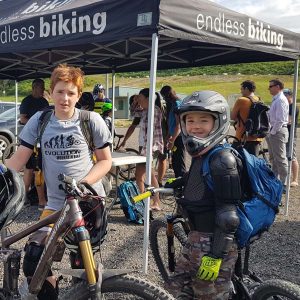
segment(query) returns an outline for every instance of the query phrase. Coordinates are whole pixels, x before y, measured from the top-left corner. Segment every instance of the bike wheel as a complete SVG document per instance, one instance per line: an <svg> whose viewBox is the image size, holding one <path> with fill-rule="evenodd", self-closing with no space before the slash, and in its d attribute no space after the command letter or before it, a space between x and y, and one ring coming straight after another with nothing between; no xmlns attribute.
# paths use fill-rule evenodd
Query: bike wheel
<svg viewBox="0 0 300 300"><path fill-rule="evenodd" d="M252 299L255 300L289 300L287 299L294 300L300 300L300 287L290 282L275 279L273 280L269 280L265 281L257 288L253 294Z"/></svg>
<svg viewBox="0 0 300 300"><path fill-rule="evenodd" d="M122 180L126 181L131 180L135 180L135 175L136 165L134 164L130 164L132 165L125 165L120 167L119 175ZM125 148L125 152L128 154L132 154L137 155L140 153L135 149L131 148Z"/></svg>
<svg viewBox="0 0 300 300"><path fill-rule="evenodd" d="M157 299L168 300L174 299L169 293L165 291L161 288L143 279L135 277L128 275L122 275L109 278L104 281L101 288L102 297L106 300L127 299L140 299L153 300ZM89 293L88 286L86 282L80 282L75 285L69 289L68 293L64 295L61 299L68 300L70 299L83 300L89 299Z"/></svg>
<svg viewBox="0 0 300 300"><path fill-rule="evenodd" d="M5 149L3 153L3 155L2 160L4 164L5 162L5 160L10 158L16 151L19 145L19 143L10 143Z"/></svg>
<svg viewBox="0 0 300 300"><path fill-rule="evenodd" d="M156 219L151 222L150 227L150 246L155 262L162 277L164 281L168 282L170 276L174 273L169 270L168 261L169 257L168 256L167 239L166 232L167 224L166 220L162 219ZM184 230L180 224L176 223L173 228L174 232L174 241L175 261L176 264L176 257L178 257L181 252L181 248L185 244L187 240L187 236Z"/></svg>

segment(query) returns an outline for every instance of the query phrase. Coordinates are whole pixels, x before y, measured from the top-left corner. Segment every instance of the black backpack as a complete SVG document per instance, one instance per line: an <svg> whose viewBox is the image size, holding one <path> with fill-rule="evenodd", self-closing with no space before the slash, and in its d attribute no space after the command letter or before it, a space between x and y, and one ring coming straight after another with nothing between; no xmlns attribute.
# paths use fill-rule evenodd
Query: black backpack
<svg viewBox="0 0 300 300"><path fill-rule="evenodd" d="M248 116L245 122L242 120L240 116L238 116L240 121L242 122L245 127L245 134L249 136L253 136L259 138L264 138L268 134L270 129L269 118L267 112L269 110L269 106L264 104L262 101L253 101L252 97L247 97L251 102L251 104Z"/></svg>

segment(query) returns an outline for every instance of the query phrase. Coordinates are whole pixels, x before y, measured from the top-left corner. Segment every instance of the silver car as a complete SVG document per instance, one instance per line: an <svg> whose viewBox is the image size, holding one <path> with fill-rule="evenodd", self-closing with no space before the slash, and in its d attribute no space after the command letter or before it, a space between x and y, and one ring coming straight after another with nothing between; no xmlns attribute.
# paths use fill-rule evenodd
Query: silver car
<svg viewBox="0 0 300 300"><path fill-rule="evenodd" d="M0 160L2 159L3 153L6 148L9 144L13 143L15 139L15 126L16 122L15 119L16 116L15 111L15 105L14 107L7 110L1 113L0 114ZM21 125L19 121L19 107L20 105L18 103L17 108L18 128L18 133L20 132L24 125Z"/></svg>

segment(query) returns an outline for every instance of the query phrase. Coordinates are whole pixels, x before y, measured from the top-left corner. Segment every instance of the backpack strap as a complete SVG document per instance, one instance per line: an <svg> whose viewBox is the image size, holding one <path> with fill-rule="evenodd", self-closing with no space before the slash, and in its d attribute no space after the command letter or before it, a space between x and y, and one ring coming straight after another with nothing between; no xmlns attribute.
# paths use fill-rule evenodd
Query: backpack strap
<svg viewBox="0 0 300 300"><path fill-rule="evenodd" d="M243 124L245 127L245 123L241 117L240 113L238 112L237 116L238 122ZM254 104L253 98L250 96L242 96L245 98L249 99L251 101L251 105ZM245 134L244 132L243 136Z"/></svg>
<svg viewBox="0 0 300 300"><path fill-rule="evenodd" d="M95 148L93 141L92 132L90 125L90 111L82 110L79 111L80 122L80 126L84 137L91 152L93 152Z"/></svg>
<svg viewBox="0 0 300 300"><path fill-rule="evenodd" d="M210 161L215 154L220 151L224 149L229 149L235 153L239 158L240 156L237 150L234 149L230 144L226 143L223 144L218 146L209 151L203 158L202 167L202 174L204 177L208 186L212 191L214 190L213 185L213 181L211 175L210 165Z"/></svg>
<svg viewBox="0 0 300 300"><path fill-rule="evenodd" d="M53 112L53 109L48 109L44 111L43 111L39 118L38 126L37 131L37 135L36 142L34 146L34 154L36 159L35 168L37 170L41 170L42 168L42 162L41 143L41 139L47 125L50 119Z"/></svg>

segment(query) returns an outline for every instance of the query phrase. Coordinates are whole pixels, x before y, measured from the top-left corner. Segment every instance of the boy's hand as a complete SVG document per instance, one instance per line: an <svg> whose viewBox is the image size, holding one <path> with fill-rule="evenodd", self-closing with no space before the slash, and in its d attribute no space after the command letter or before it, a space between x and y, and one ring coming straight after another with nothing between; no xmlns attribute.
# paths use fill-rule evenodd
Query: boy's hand
<svg viewBox="0 0 300 300"><path fill-rule="evenodd" d="M175 188L173 189L180 187L182 187L184 184L184 179L181 177L177 177L179 178L169 178L166 182L164 186L166 188Z"/></svg>
<svg viewBox="0 0 300 300"><path fill-rule="evenodd" d="M205 280L215 281L217 278L219 274L220 267L222 262L222 259L220 258L215 258L208 256L203 256L201 260L201 264L197 273L196 276L198 279Z"/></svg>

